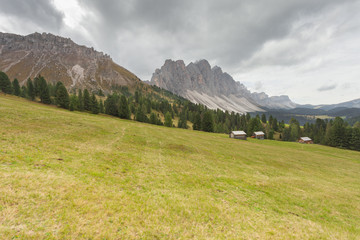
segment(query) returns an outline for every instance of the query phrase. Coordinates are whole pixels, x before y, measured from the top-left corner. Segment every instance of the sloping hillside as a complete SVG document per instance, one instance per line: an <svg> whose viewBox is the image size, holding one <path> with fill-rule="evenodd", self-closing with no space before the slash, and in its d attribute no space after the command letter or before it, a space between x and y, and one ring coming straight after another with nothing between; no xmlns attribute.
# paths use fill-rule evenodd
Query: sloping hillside
<svg viewBox="0 0 360 240"><path fill-rule="evenodd" d="M104 116L68 111L27 101L16 97L0 95L0 239L173 239L357 239L360 235L360 153L321 146L256 140L243 141L230 139L225 135L162 127Z"/></svg>

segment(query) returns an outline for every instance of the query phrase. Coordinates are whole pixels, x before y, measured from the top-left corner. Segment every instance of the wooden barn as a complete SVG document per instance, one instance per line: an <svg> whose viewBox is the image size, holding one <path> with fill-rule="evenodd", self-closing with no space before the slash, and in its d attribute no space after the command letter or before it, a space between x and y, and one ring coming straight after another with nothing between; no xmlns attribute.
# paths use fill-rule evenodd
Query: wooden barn
<svg viewBox="0 0 360 240"><path fill-rule="evenodd" d="M241 139L241 140L245 140L247 139L246 134L244 131L232 131L229 135L230 138Z"/></svg>
<svg viewBox="0 0 360 240"><path fill-rule="evenodd" d="M264 132L260 131L255 132L253 134L254 138L262 140L264 140L265 136Z"/></svg>
<svg viewBox="0 0 360 240"><path fill-rule="evenodd" d="M307 144L313 144L313 140L311 138L307 137L301 137L298 142L300 143Z"/></svg>

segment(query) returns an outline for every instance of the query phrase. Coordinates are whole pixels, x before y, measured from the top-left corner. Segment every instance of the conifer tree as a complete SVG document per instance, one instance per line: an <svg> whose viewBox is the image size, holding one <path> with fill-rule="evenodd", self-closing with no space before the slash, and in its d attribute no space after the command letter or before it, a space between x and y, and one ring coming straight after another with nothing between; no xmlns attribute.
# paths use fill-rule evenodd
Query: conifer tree
<svg viewBox="0 0 360 240"><path fill-rule="evenodd" d="M84 111L84 101L82 91L80 88L78 92L78 96L77 109L80 111Z"/></svg>
<svg viewBox="0 0 360 240"><path fill-rule="evenodd" d="M266 117L267 116L263 113L261 117L261 121L265 124L267 122Z"/></svg>
<svg viewBox="0 0 360 240"><path fill-rule="evenodd" d="M35 100L35 92L33 83L31 79L29 78L28 77L27 84L27 95L30 100Z"/></svg>
<svg viewBox="0 0 360 240"><path fill-rule="evenodd" d="M83 100L84 104L84 110L87 111L91 111L91 102L90 95L87 89L85 89L84 92Z"/></svg>
<svg viewBox="0 0 360 240"><path fill-rule="evenodd" d="M183 110L180 115L180 117L178 123L178 128L182 128L186 129L188 128L187 124L186 115L185 111Z"/></svg>
<svg viewBox="0 0 360 240"><path fill-rule="evenodd" d="M150 115L150 123L153 124L157 124L157 117L155 113L153 111Z"/></svg>
<svg viewBox="0 0 360 240"><path fill-rule="evenodd" d="M273 124L273 117L274 116L270 115L268 120L269 122L269 124L272 128Z"/></svg>
<svg viewBox="0 0 360 240"><path fill-rule="evenodd" d="M40 80L39 76L37 77L35 77L34 80L34 89L35 97L40 97Z"/></svg>
<svg viewBox="0 0 360 240"><path fill-rule="evenodd" d="M214 132L214 124L213 117L211 111L206 111L204 114L202 122L202 130L208 132Z"/></svg>
<svg viewBox="0 0 360 240"><path fill-rule="evenodd" d="M195 115L195 117L193 125L193 130L201 130L201 126L202 126L200 113L197 112Z"/></svg>
<svg viewBox="0 0 360 240"><path fill-rule="evenodd" d="M25 98L27 97L27 88L24 86L22 86L21 89L20 97Z"/></svg>
<svg viewBox="0 0 360 240"><path fill-rule="evenodd" d="M8 94L12 94L12 85L10 80L6 74L6 73L0 71L0 91L2 91L4 93Z"/></svg>
<svg viewBox="0 0 360 240"><path fill-rule="evenodd" d="M15 78L12 84L13 91L15 96L20 96L21 92L21 90L18 80Z"/></svg>
<svg viewBox="0 0 360 240"><path fill-rule="evenodd" d="M55 99L56 97L56 103L59 107L67 109L69 109L69 104L70 102L69 95L64 85L60 82L58 82L56 86L56 94Z"/></svg>
<svg viewBox="0 0 360 240"><path fill-rule="evenodd" d="M119 115L120 118L126 119L130 119L130 111L126 97L123 94L120 98Z"/></svg>
<svg viewBox="0 0 360 240"><path fill-rule="evenodd" d="M70 98L69 110L72 111L77 110L78 103L78 99L76 95L71 95Z"/></svg>
<svg viewBox="0 0 360 240"><path fill-rule="evenodd" d="M94 114L98 114L99 112L99 106L98 102L94 93L93 93L91 97L91 112Z"/></svg>
<svg viewBox="0 0 360 240"><path fill-rule="evenodd" d="M99 105L99 113L104 113L104 105L102 100L100 98Z"/></svg>
<svg viewBox="0 0 360 240"><path fill-rule="evenodd" d="M51 101L49 89L46 81L45 78L39 75L38 80L39 89L40 99L42 103L47 104L51 104Z"/></svg>
<svg viewBox="0 0 360 240"><path fill-rule="evenodd" d="M118 116L118 115L117 98L115 94L111 95L109 95L105 101L104 106L105 104L105 113L114 116Z"/></svg>
<svg viewBox="0 0 360 240"><path fill-rule="evenodd" d="M172 127L173 125L171 114L170 112L166 112L165 116L165 120L164 125L167 127Z"/></svg>

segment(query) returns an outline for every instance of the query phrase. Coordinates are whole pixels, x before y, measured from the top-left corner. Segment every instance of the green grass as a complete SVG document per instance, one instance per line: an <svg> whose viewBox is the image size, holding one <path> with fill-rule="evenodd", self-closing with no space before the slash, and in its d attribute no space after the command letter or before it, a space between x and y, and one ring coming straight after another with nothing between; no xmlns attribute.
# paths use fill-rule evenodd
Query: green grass
<svg viewBox="0 0 360 240"><path fill-rule="evenodd" d="M214 134L145 124L104 116L68 111L27 101L19 98L0 95L0 239L360 239L360 153L323 146L250 139L246 141L230 139L224 134Z"/></svg>

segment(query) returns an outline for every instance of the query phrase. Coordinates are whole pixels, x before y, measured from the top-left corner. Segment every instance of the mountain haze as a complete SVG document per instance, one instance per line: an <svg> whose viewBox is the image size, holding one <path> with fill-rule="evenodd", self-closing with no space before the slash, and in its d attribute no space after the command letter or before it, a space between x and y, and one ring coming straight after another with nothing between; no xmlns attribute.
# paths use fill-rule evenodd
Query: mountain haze
<svg viewBox="0 0 360 240"><path fill-rule="evenodd" d="M0 33L0 70L6 73L12 79L17 78L21 84L29 78L34 78L40 74L53 83L59 81L63 82L67 88L86 88L90 90L102 89L106 92L110 90L113 85L122 85L131 86L140 80L131 72L113 62L110 56L86 47L78 45L68 38L61 37L46 33L35 33L25 36L6 33Z"/></svg>
<svg viewBox="0 0 360 240"><path fill-rule="evenodd" d="M213 109L219 108L219 109L243 113L248 112L263 111L262 107L271 108L292 108L296 106L287 96L274 97L270 97L264 93L252 93L242 84L236 81L228 74L223 72L221 68L217 66L211 67L207 60L201 60L187 65L181 60L174 61L167 59L161 69L157 69L153 75L150 83L159 87L164 88L174 93L184 97L194 102L203 104Z"/></svg>

